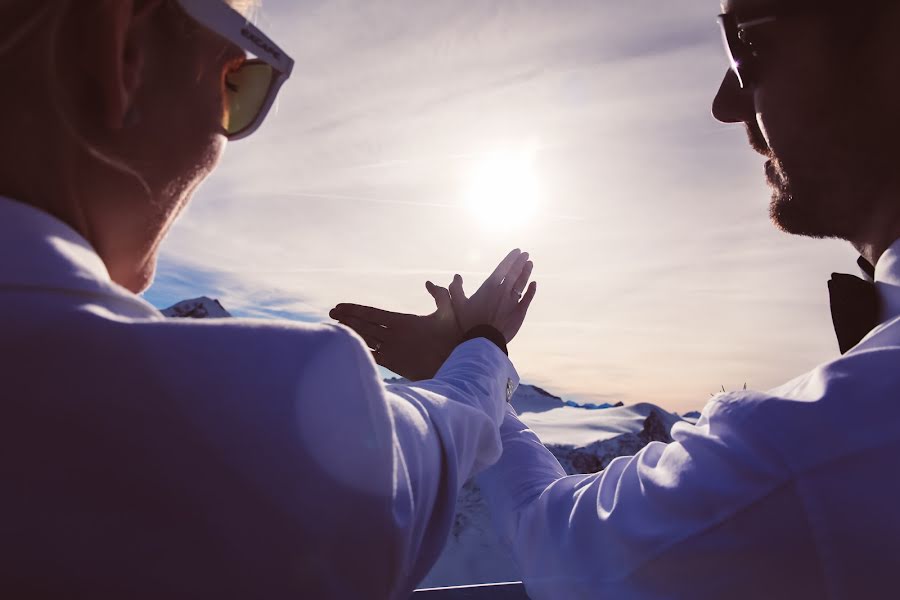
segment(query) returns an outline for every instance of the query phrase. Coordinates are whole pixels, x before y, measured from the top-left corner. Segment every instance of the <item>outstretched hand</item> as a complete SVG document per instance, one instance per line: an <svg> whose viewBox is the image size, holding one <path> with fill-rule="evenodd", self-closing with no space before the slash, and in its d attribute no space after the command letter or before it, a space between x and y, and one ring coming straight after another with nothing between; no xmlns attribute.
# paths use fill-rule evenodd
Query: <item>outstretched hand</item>
<svg viewBox="0 0 900 600"><path fill-rule="evenodd" d="M463 289L463 278L457 274L450 285L449 290L454 312L462 330L467 331L475 326L485 324L493 326L503 334L507 342L511 342L522 326L529 307L536 293L536 282L528 283L533 270L533 264L529 259L529 254L516 249L507 255L471 298L467 298Z"/></svg>
<svg viewBox="0 0 900 600"><path fill-rule="evenodd" d="M329 313L332 318L356 331L363 339L371 350L375 361L380 365L412 381L432 378L453 350L463 339L463 334L454 315L449 291L427 281L426 288L435 300L437 310L433 313L422 316L386 311L371 307L352 304L339 304Z"/></svg>
<svg viewBox="0 0 900 600"><path fill-rule="evenodd" d="M457 345L463 341L465 333L478 325L489 325L501 332L508 343L519 331L536 292L536 283L527 284L534 268L527 254L515 249L502 261L471 298L466 297L461 276L457 274L447 289L426 281L426 288L435 300L436 312L423 316L392 312L371 307L352 304L339 304L329 313L332 318L356 331L366 343L378 364L412 381L432 378Z"/></svg>

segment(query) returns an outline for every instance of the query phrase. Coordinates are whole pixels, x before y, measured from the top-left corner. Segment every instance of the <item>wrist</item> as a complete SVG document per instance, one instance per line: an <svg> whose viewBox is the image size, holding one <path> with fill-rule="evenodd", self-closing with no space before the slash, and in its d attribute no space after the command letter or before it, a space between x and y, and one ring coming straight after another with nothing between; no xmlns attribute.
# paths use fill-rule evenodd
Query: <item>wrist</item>
<svg viewBox="0 0 900 600"><path fill-rule="evenodd" d="M477 325L467 331L463 337L463 342L479 338L484 338L491 342L501 350L505 354L508 356L508 351L506 339L502 333L494 327L489 325Z"/></svg>

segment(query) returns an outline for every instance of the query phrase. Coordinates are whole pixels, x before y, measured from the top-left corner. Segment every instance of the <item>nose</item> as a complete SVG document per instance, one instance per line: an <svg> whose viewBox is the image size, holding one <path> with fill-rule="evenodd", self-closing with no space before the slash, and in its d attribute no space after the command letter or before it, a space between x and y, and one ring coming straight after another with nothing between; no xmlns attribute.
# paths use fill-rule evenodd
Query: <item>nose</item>
<svg viewBox="0 0 900 600"><path fill-rule="evenodd" d="M730 68L725 75L718 92L713 100L712 111L714 118L723 123L751 122L755 120L755 109L752 92L742 89L735 73Z"/></svg>

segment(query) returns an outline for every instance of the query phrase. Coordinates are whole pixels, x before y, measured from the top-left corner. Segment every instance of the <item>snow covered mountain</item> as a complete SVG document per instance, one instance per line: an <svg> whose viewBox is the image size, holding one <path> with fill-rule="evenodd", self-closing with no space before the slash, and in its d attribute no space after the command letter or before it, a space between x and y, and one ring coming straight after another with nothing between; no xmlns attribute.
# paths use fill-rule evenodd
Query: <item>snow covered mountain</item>
<svg viewBox="0 0 900 600"><path fill-rule="evenodd" d="M161 310L162 314L168 317L175 318L227 318L232 316L221 304L218 300L204 297L182 301L168 308Z"/></svg>

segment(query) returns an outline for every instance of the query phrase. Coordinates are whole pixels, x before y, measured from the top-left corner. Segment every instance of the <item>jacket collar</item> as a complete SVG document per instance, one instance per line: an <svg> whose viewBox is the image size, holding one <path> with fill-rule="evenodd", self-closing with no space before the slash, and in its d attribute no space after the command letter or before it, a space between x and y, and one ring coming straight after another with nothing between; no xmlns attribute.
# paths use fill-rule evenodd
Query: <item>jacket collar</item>
<svg viewBox="0 0 900 600"><path fill-rule="evenodd" d="M32 206L0 197L0 290L22 288L52 291L73 291L115 296L120 299L126 298L140 306L150 316L159 315L158 311L140 298L112 281L105 264L88 241L68 225L55 217Z"/></svg>

